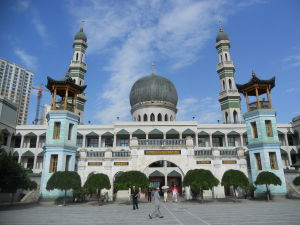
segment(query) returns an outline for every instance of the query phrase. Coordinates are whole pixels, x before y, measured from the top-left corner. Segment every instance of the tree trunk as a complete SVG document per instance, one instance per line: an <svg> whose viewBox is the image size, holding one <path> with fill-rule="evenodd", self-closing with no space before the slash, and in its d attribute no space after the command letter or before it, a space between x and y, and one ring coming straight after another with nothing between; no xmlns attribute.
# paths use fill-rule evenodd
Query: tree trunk
<svg viewBox="0 0 300 225"><path fill-rule="evenodd" d="M98 192L98 205L100 205L100 201L101 193L101 189L99 189Z"/></svg>
<svg viewBox="0 0 300 225"><path fill-rule="evenodd" d="M66 194L67 190L65 190L64 198L63 203L64 206L66 206Z"/></svg>
<svg viewBox="0 0 300 225"><path fill-rule="evenodd" d="M201 188L200 192L201 198L201 203L203 203L203 190Z"/></svg>
<svg viewBox="0 0 300 225"><path fill-rule="evenodd" d="M270 199L268 186L266 183L267 195L267 201L271 200Z"/></svg>
<svg viewBox="0 0 300 225"><path fill-rule="evenodd" d="M236 202L236 190L234 186L233 188L233 192L234 202Z"/></svg>

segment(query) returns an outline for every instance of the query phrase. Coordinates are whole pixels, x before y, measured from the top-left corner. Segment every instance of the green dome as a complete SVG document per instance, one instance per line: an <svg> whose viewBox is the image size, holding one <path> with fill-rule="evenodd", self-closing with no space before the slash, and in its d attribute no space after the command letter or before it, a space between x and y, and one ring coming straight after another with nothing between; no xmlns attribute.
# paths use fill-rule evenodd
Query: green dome
<svg viewBox="0 0 300 225"><path fill-rule="evenodd" d="M220 30L216 38L216 42L218 42L222 40L229 40L227 33L224 32L222 28L220 28Z"/></svg>
<svg viewBox="0 0 300 225"><path fill-rule="evenodd" d="M87 40L87 38L84 32L83 33L83 28L80 28L80 31L75 35L74 40L82 40L86 42Z"/></svg>
<svg viewBox="0 0 300 225"><path fill-rule="evenodd" d="M163 101L171 103L176 107L178 99L178 97L176 89L173 83L169 80L163 77L155 75L150 75L141 78L135 82L131 89L130 96L130 102L131 106L134 106L135 104L147 101Z"/></svg>

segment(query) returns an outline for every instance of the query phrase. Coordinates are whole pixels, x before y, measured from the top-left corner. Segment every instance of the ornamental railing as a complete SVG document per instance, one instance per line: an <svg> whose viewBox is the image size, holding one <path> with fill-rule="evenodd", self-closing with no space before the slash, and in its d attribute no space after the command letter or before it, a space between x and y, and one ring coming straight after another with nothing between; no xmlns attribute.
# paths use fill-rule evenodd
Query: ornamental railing
<svg viewBox="0 0 300 225"><path fill-rule="evenodd" d="M258 109L270 109L271 107L271 105L269 101L261 100L263 101L256 101L248 104L248 107L249 111L255 110Z"/></svg>
<svg viewBox="0 0 300 225"><path fill-rule="evenodd" d="M130 157L131 155L129 151L114 151L113 153L112 151L112 156L115 157Z"/></svg>
<svg viewBox="0 0 300 225"><path fill-rule="evenodd" d="M87 153L87 157L104 157L105 156L105 152L103 151L90 151L88 152Z"/></svg>
<svg viewBox="0 0 300 225"><path fill-rule="evenodd" d="M139 139L138 141L138 145L143 146L185 146L186 144L186 139Z"/></svg>
<svg viewBox="0 0 300 225"><path fill-rule="evenodd" d="M195 156L211 156L212 154L212 150L195 150L194 153Z"/></svg>
<svg viewBox="0 0 300 225"><path fill-rule="evenodd" d="M220 155L222 156L233 155L233 156L237 155L237 150L235 149L220 149L222 150L218 150L220 151Z"/></svg>

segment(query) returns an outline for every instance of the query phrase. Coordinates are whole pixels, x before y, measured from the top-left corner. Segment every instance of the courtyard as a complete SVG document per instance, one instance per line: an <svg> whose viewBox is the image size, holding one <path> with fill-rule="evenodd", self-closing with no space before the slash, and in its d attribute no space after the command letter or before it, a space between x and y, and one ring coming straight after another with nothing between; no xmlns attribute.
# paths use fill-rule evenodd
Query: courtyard
<svg viewBox="0 0 300 225"><path fill-rule="evenodd" d="M253 224L274 225L284 225L282 224L296 225L300 225L300 215L299 211L300 201L298 200L278 199L270 202L242 200L236 203L230 202L205 202L203 205L198 202L186 202L172 203L174 202L161 203L161 211L164 217L161 219L156 218L151 220L147 216L154 208L153 204L149 203L141 203L138 210L132 210L132 206L128 204L116 203L99 206L90 203L82 204L69 205L65 207L54 205L51 203L35 205L19 206L0 209L0 225L51 225L55 224L66 225L83 225L87 224L92 225L104 224L107 225L120 224L124 225L141 224L170 224L174 225L178 224L199 225L249 225Z"/></svg>

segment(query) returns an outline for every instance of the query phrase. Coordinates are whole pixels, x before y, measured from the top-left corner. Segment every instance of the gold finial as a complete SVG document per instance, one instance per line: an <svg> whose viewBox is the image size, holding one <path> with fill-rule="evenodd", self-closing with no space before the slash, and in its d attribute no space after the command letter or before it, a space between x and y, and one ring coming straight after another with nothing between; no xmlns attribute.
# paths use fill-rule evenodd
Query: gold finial
<svg viewBox="0 0 300 225"><path fill-rule="evenodd" d="M222 21L221 19L218 20L219 26L219 31L222 32L223 32Z"/></svg>
<svg viewBox="0 0 300 225"><path fill-rule="evenodd" d="M152 63L151 67L152 65L152 75L154 76L155 75L154 68L156 65L157 64Z"/></svg>

